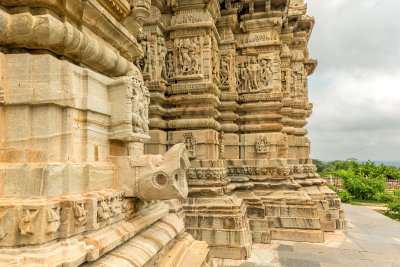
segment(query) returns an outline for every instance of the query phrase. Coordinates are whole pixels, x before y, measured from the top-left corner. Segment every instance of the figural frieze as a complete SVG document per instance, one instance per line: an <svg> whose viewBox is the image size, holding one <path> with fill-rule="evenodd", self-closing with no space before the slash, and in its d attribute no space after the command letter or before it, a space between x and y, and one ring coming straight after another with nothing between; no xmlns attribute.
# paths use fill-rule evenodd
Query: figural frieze
<svg viewBox="0 0 400 267"><path fill-rule="evenodd" d="M177 49L177 62L178 62L176 71L177 75L187 76L190 75L198 75L202 73L201 58L201 54L200 37L195 37L193 38L183 38L175 40Z"/></svg>

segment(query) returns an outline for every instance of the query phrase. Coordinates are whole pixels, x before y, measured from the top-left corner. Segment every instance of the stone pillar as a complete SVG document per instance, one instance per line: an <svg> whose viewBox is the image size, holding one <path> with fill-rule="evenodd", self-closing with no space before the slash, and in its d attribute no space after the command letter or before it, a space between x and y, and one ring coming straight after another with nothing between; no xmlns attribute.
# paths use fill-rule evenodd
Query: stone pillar
<svg viewBox="0 0 400 267"><path fill-rule="evenodd" d="M242 199L234 198L227 195L227 185L229 181L226 175L226 170L222 157L238 157L238 139L236 134L230 134L238 128L233 122L236 118L234 112L236 95L234 82L228 79L233 77L235 56L234 51L235 47L234 40L222 42L214 22L220 18L220 6L218 0L209 2L198 0L194 2L177 1L169 28L168 57L173 59L173 76L168 79L171 85L167 88L167 97L169 119L168 124L168 139L170 144L185 143L191 160L192 168L188 171L189 197L183 204L185 212L185 222L188 232L198 239L207 241L215 256L224 258L243 259L250 256L251 242L245 208ZM225 73L228 77L221 86L220 62L222 62ZM227 156L225 147L236 154ZM227 46L224 49L219 50L219 46Z"/></svg>
<svg viewBox="0 0 400 267"><path fill-rule="evenodd" d="M286 57L282 53L282 32L288 21L287 13L290 9L287 3L280 5L274 1L231 2L230 8L225 5L227 14L231 9L240 9L240 31L235 32L235 38L238 43L237 55L239 106L237 110L240 141L240 159L227 160L228 173L231 183L232 194L244 199L247 205L247 209L254 242L269 243L271 239L298 240L317 242L323 241L323 234L316 206L310 197L302 191L301 187L290 173L290 166L288 160L292 152L291 141L286 128L286 119L282 114L284 103L281 76L284 69L282 65ZM294 158L304 157L305 151L298 149ZM303 115L295 114L303 119Z"/></svg>

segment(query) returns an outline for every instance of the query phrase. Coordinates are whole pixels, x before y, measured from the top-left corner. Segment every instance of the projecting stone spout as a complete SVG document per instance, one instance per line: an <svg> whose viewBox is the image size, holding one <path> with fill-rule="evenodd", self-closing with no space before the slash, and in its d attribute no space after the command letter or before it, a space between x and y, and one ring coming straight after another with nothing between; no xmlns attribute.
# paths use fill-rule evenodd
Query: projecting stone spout
<svg viewBox="0 0 400 267"><path fill-rule="evenodd" d="M137 197L143 200L155 200L182 199L186 198L188 194L188 188L186 178L186 171L190 166L190 162L187 155L186 149L184 144L180 143L175 145L166 152L164 156L160 155L145 155L140 157L126 156L111 157L111 161L115 164L115 183L117 188L125 191L125 197Z"/></svg>

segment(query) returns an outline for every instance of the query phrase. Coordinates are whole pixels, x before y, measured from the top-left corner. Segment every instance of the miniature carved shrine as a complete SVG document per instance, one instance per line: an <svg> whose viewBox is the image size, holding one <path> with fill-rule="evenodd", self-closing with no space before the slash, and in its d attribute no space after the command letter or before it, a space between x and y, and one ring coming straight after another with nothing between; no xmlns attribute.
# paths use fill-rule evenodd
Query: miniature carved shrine
<svg viewBox="0 0 400 267"><path fill-rule="evenodd" d="M227 0L223 1L211 0L0 0L0 266L177 266L214 266L212 257L242 259L250 257L252 243L268 243L272 240L324 242L324 232L347 228L338 196L325 186L310 158L310 143L306 136L306 120L311 114L312 104L308 102L307 76L313 73L318 62L309 58L307 45L315 20L306 15L306 4L301 0Z"/></svg>

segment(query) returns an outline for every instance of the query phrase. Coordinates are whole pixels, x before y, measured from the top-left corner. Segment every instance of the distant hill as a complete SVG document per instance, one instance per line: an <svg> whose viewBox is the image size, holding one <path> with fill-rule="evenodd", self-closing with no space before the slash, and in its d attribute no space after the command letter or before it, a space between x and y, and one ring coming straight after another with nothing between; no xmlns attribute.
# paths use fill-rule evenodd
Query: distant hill
<svg viewBox="0 0 400 267"><path fill-rule="evenodd" d="M377 165L383 164L389 166L400 167L400 161L372 161Z"/></svg>

